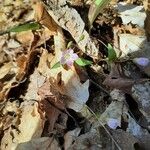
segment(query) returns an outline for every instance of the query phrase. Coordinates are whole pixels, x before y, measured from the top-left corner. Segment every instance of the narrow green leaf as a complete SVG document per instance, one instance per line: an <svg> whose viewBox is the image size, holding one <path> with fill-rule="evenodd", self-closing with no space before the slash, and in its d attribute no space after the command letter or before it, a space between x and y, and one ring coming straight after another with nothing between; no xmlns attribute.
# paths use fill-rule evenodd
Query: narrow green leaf
<svg viewBox="0 0 150 150"><path fill-rule="evenodd" d="M111 45L112 44L108 44L108 48L107 46L108 50L108 59L109 61L113 61L117 59L117 57L116 53L114 49Z"/></svg>
<svg viewBox="0 0 150 150"><path fill-rule="evenodd" d="M60 61L55 64L53 66L51 69L55 69L61 66Z"/></svg>
<svg viewBox="0 0 150 150"><path fill-rule="evenodd" d="M73 43L71 40L67 45L67 49L71 47Z"/></svg>
<svg viewBox="0 0 150 150"><path fill-rule="evenodd" d="M93 64L91 63L93 62L82 58L79 58L75 61L77 65L78 64L80 66L84 66Z"/></svg>
<svg viewBox="0 0 150 150"><path fill-rule="evenodd" d="M99 13L102 13L102 11L105 7L111 0L96 0L91 4L88 14L89 23L90 29L94 21Z"/></svg>
<svg viewBox="0 0 150 150"><path fill-rule="evenodd" d="M19 32L31 30L36 30L40 28L40 25L39 24L34 22L35 23L28 23L21 25L13 27L12 28L7 31L9 32Z"/></svg>

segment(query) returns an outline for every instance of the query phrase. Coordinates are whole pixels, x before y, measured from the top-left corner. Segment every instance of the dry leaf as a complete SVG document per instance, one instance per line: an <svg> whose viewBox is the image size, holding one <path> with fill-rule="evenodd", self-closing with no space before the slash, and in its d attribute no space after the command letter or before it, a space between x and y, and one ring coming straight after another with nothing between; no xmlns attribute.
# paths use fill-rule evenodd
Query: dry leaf
<svg viewBox="0 0 150 150"><path fill-rule="evenodd" d="M48 80L41 86L43 87L40 87L38 93L42 101L41 102L41 107L42 111L46 113L45 115L46 115L50 124L49 127L49 132L52 132L55 124L58 118L59 115L60 117L60 114L65 112L66 111L65 106L62 100L63 100L60 94L56 90L58 89L54 89Z"/></svg>
<svg viewBox="0 0 150 150"><path fill-rule="evenodd" d="M57 30L57 25L50 15L49 14L41 2L39 2L36 4L35 11L35 20L36 20L46 27L52 32L53 30L53 34L56 34Z"/></svg>
<svg viewBox="0 0 150 150"><path fill-rule="evenodd" d="M113 90L110 95L111 95L111 96L114 101L112 101L110 105L107 108L104 113L100 116L100 119L104 125L105 124L109 121L108 120L112 118L113 119L117 119L119 123L119 127L121 127L121 119L122 115L127 113L128 111L127 107L124 104L125 98L124 93L118 90Z"/></svg>
<svg viewBox="0 0 150 150"><path fill-rule="evenodd" d="M69 150L69 148L73 143L80 133L81 129L79 128L77 128L73 130L68 132L64 135L64 140L65 140L64 144L64 148L65 150Z"/></svg>
<svg viewBox="0 0 150 150"><path fill-rule="evenodd" d="M30 42L31 42L34 37L34 35L32 31L26 31L22 32L16 33L16 39L24 45L27 45L28 46Z"/></svg>
<svg viewBox="0 0 150 150"><path fill-rule="evenodd" d="M112 88L113 89L119 89L126 92L126 93L130 93L132 87L135 82L133 79L129 79L124 76L122 69L120 65L121 64L111 64L111 71L110 73L106 78L103 83L103 84L108 86Z"/></svg>
<svg viewBox="0 0 150 150"><path fill-rule="evenodd" d="M15 149L19 143L26 142L34 138L36 138L40 137L43 130L44 120L41 119L39 114L37 110L38 110L37 105L35 102L23 102L21 106L21 114L17 117L19 117L18 120L20 122L17 123L16 121L16 124L15 128L10 127L8 130L5 130L4 135L1 142L1 149L6 150L10 150L8 149L14 150L16 150ZM18 125L17 125L18 123L20 124Z"/></svg>
<svg viewBox="0 0 150 150"><path fill-rule="evenodd" d="M136 123L134 119L129 115L128 121L128 125L127 132L128 132L141 141L140 147L141 145L142 149L147 150L149 150L150 145L149 138L150 140L150 135L148 131L149 130L144 129Z"/></svg>
<svg viewBox="0 0 150 150"><path fill-rule="evenodd" d="M16 64L14 63L10 62L5 64L0 68L0 81L1 85L0 96L0 101L3 101L7 99L7 94L12 86L12 83L16 82L15 75L16 75L18 71L18 67L14 65Z"/></svg>
<svg viewBox="0 0 150 150"><path fill-rule="evenodd" d="M139 141L138 139L137 139L132 135L120 129L116 130L111 130L112 135L115 140L118 144L122 150L134 150L138 147L140 142Z"/></svg>
<svg viewBox="0 0 150 150"><path fill-rule="evenodd" d="M133 98L134 98L138 105L139 110L140 110L146 119L148 123L141 122L139 121L140 124L147 128L149 128L150 122L149 124L150 120L150 82L146 82L142 84L135 84L132 88L132 92L131 94Z"/></svg>
<svg viewBox="0 0 150 150"><path fill-rule="evenodd" d="M0 68L0 80L2 80L7 74L11 74L12 70L13 72L13 68L15 68L15 67L14 63L10 62L5 64L1 67Z"/></svg>
<svg viewBox="0 0 150 150"><path fill-rule="evenodd" d="M61 148L60 148L58 143L54 138L46 137L42 137L40 138L34 139L28 142L26 142L18 144L17 148L14 150L38 150L36 149L41 150L61 150Z"/></svg>
<svg viewBox="0 0 150 150"><path fill-rule="evenodd" d="M29 77L30 84L29 82L28 87L28 88L26 92L25 94L24 92L24 99L27 100L39 100L38 91L40 86L41 87L45 81L46 77L43 76L35 69L34 73Z"/></svg>
<svg viewBox="0 0 150 150"><path fill-rule="evenodd" d="M65 0L57 1L57 8L55 4L52 0L48 0L50 1L43 1L46 5L49 10L50 10L49 13L52 17L57 23L58 25L69 32L72 36L76 42L79 46L80 49L85 53L90 56L94 58L98 58L99 52L98 48L96 47L94 43L91 39L88 33L85 29L85 24L78 13L74 8L70 8L67 4ZM80 40L82 36L83 37L85 37L81 39L83 40ZM47 4L50 3L51 5Z"/></svg>

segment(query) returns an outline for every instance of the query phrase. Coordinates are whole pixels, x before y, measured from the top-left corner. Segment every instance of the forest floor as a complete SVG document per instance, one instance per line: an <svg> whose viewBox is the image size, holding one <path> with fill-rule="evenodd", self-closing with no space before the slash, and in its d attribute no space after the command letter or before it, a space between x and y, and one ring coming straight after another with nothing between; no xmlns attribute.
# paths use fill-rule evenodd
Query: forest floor
<svg viewBox="0 0 150 150"><path fill-rule="evenodd" d="M3 150L102 150L149 150L150 144L150 82L149 78L150 74L150 53L149 48L150 44L147 40L146 33L144 27L146 15L145 8L141 0L133 3L128 3L125 1L110 3L98 16L93 23L90 30L88 23L88 14L91 1L86 1L78 0L74 1L70 0L63 4L67 0L57 1L59 7L55 4L48 5L36 0L4 0L0 2L0 103L0 149Z"/></svg>

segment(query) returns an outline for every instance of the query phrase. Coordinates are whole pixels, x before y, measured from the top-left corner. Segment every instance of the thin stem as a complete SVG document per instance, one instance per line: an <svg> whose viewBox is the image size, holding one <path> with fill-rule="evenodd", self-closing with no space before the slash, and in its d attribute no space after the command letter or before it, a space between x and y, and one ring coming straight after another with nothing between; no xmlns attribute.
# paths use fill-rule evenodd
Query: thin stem
<svg viewBox="0 0 150 150"><path fill-rule="evenodd" d="M115 144L117 146L118 150L122 150L118 144L108 130L100 120L93 111L92 109L85 104L85 105L87 108L94 116L98 121L100 125L104 128L107 133Z"/></svg>

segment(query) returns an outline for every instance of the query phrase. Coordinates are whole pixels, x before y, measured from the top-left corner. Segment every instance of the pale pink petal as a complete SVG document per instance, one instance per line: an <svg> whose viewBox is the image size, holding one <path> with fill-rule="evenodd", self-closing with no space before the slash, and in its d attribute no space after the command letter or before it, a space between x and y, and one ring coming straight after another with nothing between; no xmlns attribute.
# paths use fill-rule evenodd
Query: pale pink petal
<svg viewBox="0 0 150 150"><path fill-rule="evenodd" d="M67 50L62 52L62 55L60 59L60 63L64 65L65 64L69 66L70 67L71 67L76 59L78 59L78 55L75 53L74 53L73 49L69 49Z"/></svg>
<svg viewBox="0 0 150 150"><path fill-rule="evenodd" d="M66 64L66 59L63 57L61 57L60 62L60 64Z"/></svg>
<svg viewBox="0 0 150 150"><path fill-rule="evenodd" d="M70 59L71 60L67 60L66 64L70 67L72 66L74 61Z"/></svg>
<svg viewBox="0 0 150 150"><path fill-rule="evenodd" d="M115 129L119 126L120 126L119 120L111 118L109 118L108 122L107 120L107 124L111 129Z"/></svg>
<svg viewBox="0 0 150 150"><path fill-rule="evenodd" d="M72 55L72 59L74 60L78 59L78 55L75 53L73 54Z"/></svg>
<svg viewBox="0 0 150 150"><path fill-rule="evenodd" d="M72 55L74 53L73 49L68 49L68 51L67 49L68 53Z"/></svg>

